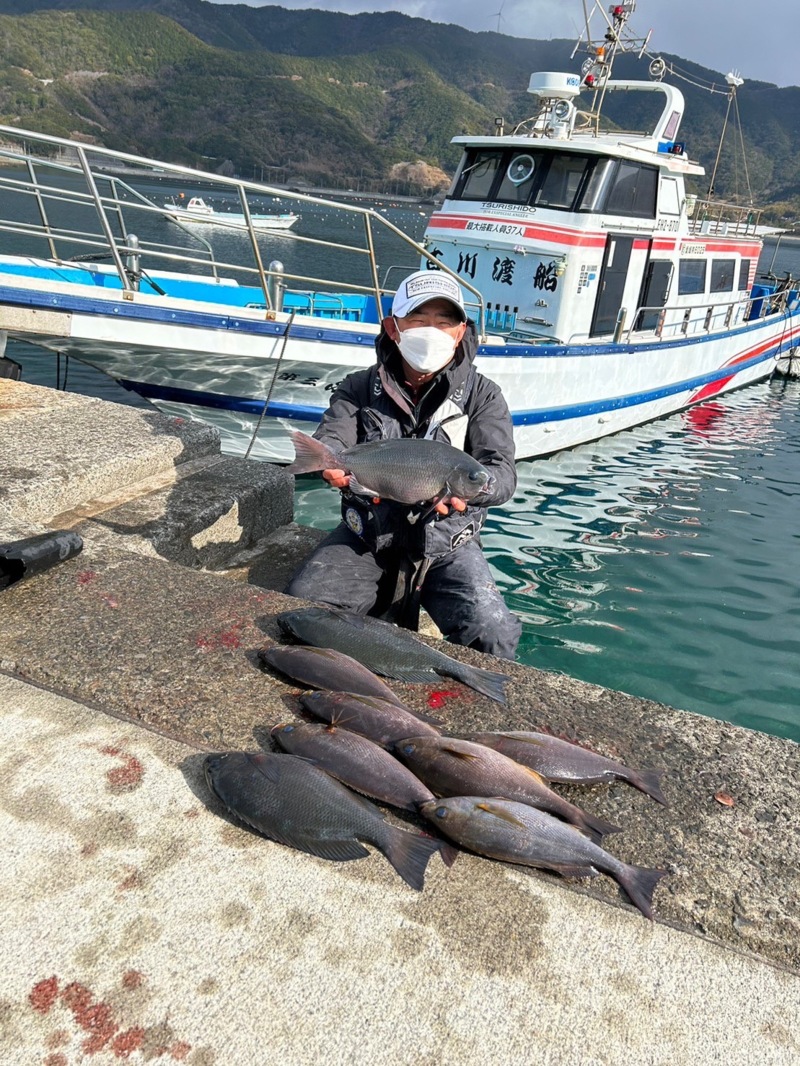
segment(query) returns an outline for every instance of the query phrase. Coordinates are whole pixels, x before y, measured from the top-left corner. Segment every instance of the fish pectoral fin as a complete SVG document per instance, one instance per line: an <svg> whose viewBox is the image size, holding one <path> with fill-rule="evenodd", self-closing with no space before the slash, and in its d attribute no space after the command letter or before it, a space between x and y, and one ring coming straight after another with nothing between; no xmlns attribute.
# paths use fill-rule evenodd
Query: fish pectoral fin
<svg viewBox="0 0 800 1066"><path fill-rule="evenodd" d="M355 476L351 473L348 487L350 492L359 495L363 495L373 497L381 495L377 491L363 485L359 482Z"/></svg>
<svg viewBox="0 0 800 1066"><path fill-rule="evenodd" d="M250 762L252 768L260 774L272 784L278 784L280 779L281 772L281 768L276 761L271 759L257 762L248 756L248 762Z"/></svg>
<svg viewBox="0 0 800 1066"><path fill-rule="evenodd" d="M443 754L447 754L463 761L471 761L475 760L479 757L476 753L467 752L457 749L449 747L445 745L440 749Z"/></svg>
<svg viewBox="0 0 800 1066"><path fill-rule="evenodd" d="M491 803L491 800L476 804L477 809L482 810L510 824L525 829L525 825L510 812L504 808Z"/></svg>
<svg viewBox="0 0 800 1066"><path fill-rule="evenodd" d="M548 781L540 774L534 770L527 767L523 767L529 776L533 777L537 783L546 787L549 787Z"/></svg>

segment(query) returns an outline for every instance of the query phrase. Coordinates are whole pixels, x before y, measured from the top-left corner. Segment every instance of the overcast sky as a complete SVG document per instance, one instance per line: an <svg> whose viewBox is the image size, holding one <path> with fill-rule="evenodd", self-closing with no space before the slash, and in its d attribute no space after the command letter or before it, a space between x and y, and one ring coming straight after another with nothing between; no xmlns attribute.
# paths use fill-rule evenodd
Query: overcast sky
<svg viewBox="0 0 800 1066"><path fill-rule="evenodd" d="M674 53L723 73L736 69L746 79L774 82L780 86L800 84L799 54L800 36L800 2L796 0L639 0L630 24L637 34L645 35L649 29L653 30L649 51ZM393 10L437 22L456 23L474 31L497 31L514 36L544 39L555 37L577 38L577 30L583 26L583 0L312 0L244 0L253 7L272 2L287 8L316 8L350 13ZM604 0L603 5L607 11L612 0ZM593 0L587 0L587 7L592 8Z"/></svg>

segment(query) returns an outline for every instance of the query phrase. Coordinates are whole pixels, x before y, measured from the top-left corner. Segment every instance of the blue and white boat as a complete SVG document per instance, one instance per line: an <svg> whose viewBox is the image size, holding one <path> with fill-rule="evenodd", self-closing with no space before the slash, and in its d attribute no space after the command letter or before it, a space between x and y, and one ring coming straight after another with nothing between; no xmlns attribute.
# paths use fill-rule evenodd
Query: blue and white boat
<svg viewBox="0 0 800 1066"><path fill-rule="evenodd" d="M679 138L685 100L678 88L662 81L664 63L653 60L651 81L613 81L613 56L635 43L627 28L633 0L604 11L604 44L592 50L580 73L545 72L530 77L534 115L510 132L455 138L464 154L449 190L418 243L376 210L204 173L8 127L0 127L6 160L24 167L0 167L2 203L23 199L27 216L6 210L0 225L5 244L37 241L44 254L0 254L0 332L95 366L169 413L217 424L227 451L245 451L258 430L252 455L281 462L292 456L286 426L312 431L337 383L350 371L373 363L375 338L403 274L424 265L452 273L463 285L480 334L478 368L502 387L512 413L519 458L546 455L655 419L765 378L800 344L800 298L794 281L755 278L762 244L758 211L699 197L686 187L704 174ZM175 212L144 194L132 175L149 171L181 183L215 184L215 195L236 197L249 237L235 242L249 261L228 261L226 248L185 225L174 240ZM635 93L661 101L660 114L648 132L635 134L607 128L601 106L610 96ZM252 226L251 199L263 196L279 197L312 228L281 245ZM80 226L62 212L82 210Z"/></svg>

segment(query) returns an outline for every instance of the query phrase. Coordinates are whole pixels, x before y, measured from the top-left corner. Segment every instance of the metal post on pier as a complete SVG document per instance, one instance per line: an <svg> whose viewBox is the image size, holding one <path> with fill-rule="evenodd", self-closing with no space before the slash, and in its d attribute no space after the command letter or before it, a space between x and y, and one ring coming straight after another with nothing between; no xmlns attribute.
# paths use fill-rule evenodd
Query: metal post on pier
<svg viewBox="0 0 800 1066"><path fill-rule="evenodd" d="M284 276L285 270L284 264L278 260L271 260L268 265L270 291L271 295L272 306L275 311L280 312L283 310L283 301L286 284Z"/></svg>
<svg viewBox="0 0 800 1066"><path fill-rule="evenodd" d="M82 147L78 147L76 151L103 230L110 251L118 272L122 286L126 293L132 293L133 288L109 224L95 180L87 159L86 152ZM126 299L133 299L129 294Z"/></svg>

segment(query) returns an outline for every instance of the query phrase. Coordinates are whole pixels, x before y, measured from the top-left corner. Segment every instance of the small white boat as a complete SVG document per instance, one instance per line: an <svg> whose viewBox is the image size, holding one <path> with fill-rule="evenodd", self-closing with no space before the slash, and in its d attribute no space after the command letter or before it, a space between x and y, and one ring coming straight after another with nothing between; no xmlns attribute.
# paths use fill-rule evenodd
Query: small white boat
<svg viewBox="0 0 800 1066"><path fill-rule="evenodd" d="M186 206L174 203L164 205L164 208L175 221L186 223L228 226L246 230L248 226L246 216L242 213L217 211L212 205L206 203L202 197L197 196L190 198ZM250 214L250 222L255 230L288 230L300 219L299 213L286 212L274 214Z"/></svg>

